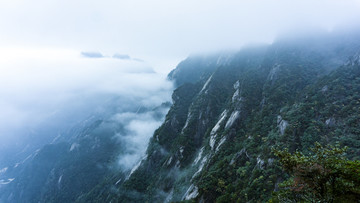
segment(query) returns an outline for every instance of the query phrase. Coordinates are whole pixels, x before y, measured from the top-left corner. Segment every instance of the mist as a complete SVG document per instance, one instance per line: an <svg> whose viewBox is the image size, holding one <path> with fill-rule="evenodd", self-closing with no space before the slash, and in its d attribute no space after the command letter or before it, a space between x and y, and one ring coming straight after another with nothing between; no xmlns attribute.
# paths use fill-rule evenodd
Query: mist
<svg viewBox="0 0 360 203"><path fill-rule="evenodd" d="M161 124L161 119L152 116L135 113L141 108L152 109L171 99L172 83L166 80L166 75L157 73L146 63L133 60L125 60L109 57L85 57L79 52L71 50L60 50L42 49L36 50L18 49L12 50L3 48L0 53L4 58L0 64L1 69L0 82L0 118L1 122L0 129L0 159L1 165L22 159L34 150L45 144L50 143L60 135L64 134L81 122L92 116L117 122L113 125L123 125L129 131L125 134L132 138L123 140L130 143L123 145L132 147L129 151L134 154L136 144L141 149L146 148L147 143L153 132ZM139 158L145 150L138 150L133 158ZM119 115L132 115L125 120L118 120ZM165 115L165 110L160 117ZM124 135L113 135L120 137Z"/></svg>
<svg viewBox="0 0 360 203"><path fill-rule="evenodd" d="M125 170L128 170L132 168L144 157L150 137L149 132L153 132L162 124L162 119L155 119L151 112L139 113L131 113L127 112L125 113L121 113L114 115L113 119L125 125L125 133L121 133L117 134L117 135L124 147L125 152L119 156L118 163L121 168ZM167 113L168 108L164 108L161 113L164 115Z"/></svg>

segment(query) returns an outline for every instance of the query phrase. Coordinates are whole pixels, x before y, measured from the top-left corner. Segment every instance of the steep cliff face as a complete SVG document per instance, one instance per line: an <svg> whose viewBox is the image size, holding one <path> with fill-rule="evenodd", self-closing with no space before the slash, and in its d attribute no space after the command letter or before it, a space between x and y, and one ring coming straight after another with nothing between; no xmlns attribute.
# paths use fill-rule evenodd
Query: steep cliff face
<svg viewBox="0 0 360 203"><path fill-rule="evenodd" d="M175 80L178 87L173 93L173 104L164 122L151 139L146 156L132 171L128 177L115 184L115 177L103 185L113 185L112 190L94 190L79 201L90 201L97 198L104 198L108 201L121 202L134 201L165 202L187 200L194 200L202 202L266 201L278 184L286 175L281 172L271 151L272 146L287 147L293 150L307 151L314 142L331 143L338 141L350 147L350 157L359 157L359 87L359 66L357 54L360 50L360 39L353 35L346 37L337 34L308 38L283 40L268 46L249 47L232 54L220 54L209 57L191 57L180 63L178 67L170 73L169 78Z"/></svg>

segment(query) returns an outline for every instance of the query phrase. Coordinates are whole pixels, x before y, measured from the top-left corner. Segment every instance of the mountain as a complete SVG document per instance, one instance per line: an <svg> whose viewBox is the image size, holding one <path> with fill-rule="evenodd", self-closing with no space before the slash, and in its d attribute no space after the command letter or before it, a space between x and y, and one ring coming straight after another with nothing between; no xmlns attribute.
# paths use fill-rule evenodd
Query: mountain
<svg viewBox="0 0 360 203"><path fill-rule="evenodd" d="M359 67L360 39L357 34L331 33L298 38L289 38L281 39L270 45L249 46L236 53L221 53L208 56L191 56L180 64L169 74L169 78L175 81L177 88L173 94L173 104L160 128L156 130L147 150L147 155L133 171L130 177L115 185L116 178L111 178L82 198L78 202L94 202L101 200L112 202L167 202L187 200L193 200L197 202L263 202L268 200L278 184L288 177L282 171L271 151L272 147L288 148L292 151L298 150L306 153L315 141L325 144L338 142L350 148L348 156L353 159L359 159L359 111L360 71Z"/></svg>
<svg viewBox="0 0 360 203"><path fill-rule="evenodd" d="M331 32L298 37L280 38L270 45L256 45L245 47L237 52L225 52L208 55L192 55L180 63L168 76L177 85L172 96L173 101L163 123L154 133L147 147L145 156L131 169L126 170L116 167L110 167L124 148L119 140L113 140L113 133L121 131L121 126L108 125L109 119L96 119L89 121L86 125L78 126L68 139L42 147L21 169L11 175L15 179L0 189L0 200L14 202L83 202L174 202L178 201L201 202L267 202L280 183L288 177L281 169L276 158L272 152L272 147L287 148L292 152L297 150L306 153L316 141L325 144L339 143L349 147L347 156L351 159L360 159L360 43L359 32ZM160 112L168 109L164 106ZM162 120L161 114L156 118Z"/></svg>

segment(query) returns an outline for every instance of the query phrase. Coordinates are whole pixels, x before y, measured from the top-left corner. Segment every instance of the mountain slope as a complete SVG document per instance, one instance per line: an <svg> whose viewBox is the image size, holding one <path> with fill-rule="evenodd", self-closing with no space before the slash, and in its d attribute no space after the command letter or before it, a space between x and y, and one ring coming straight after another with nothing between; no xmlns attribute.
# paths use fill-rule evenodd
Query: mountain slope
<svg viewBox="0 0 360 203"><path fill-rule="evenodd" d="M193 56L181 63L168 77L175 80L178 87L173 93L173 105L167 115L164 123L154 134L147 151L147 155L126 179L115 185L115 178L105 181L102 185L112 185L111 190L94 190L78 201L82 202L90 202L95 199L103 199L114 202L168 202L194 199L201 202L231 202L266 201L286 175L282 173L270 149L275 146L287 147L291 150L307 151L314 142L331 143L338 141L350 147L350 157L358 158L359 142L358 110L360 106L357 100L358 92L359 65L357 59L360 48L360 39L356 35L334 33L297 39L285 39L268 46L256 46L245 48L238 53L213 55L207 63L202 61L208 57Z"/></svg>

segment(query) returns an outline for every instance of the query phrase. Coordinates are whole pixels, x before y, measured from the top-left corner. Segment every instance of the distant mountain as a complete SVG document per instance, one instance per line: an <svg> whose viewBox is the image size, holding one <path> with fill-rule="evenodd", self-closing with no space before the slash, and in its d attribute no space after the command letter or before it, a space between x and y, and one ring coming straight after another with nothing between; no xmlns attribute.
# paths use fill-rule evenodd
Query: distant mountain
<svg viewBox="0 0 360 203"><path fill-rule="evenodd" d="M133 152L134 147L129 146L132 142L127 141L127 137L131 136L134 139L138 139L135 134L128 127L129 123L134 122L143 121L147 123L151 121L156 122L162 122L170 104L166 103L153 109L149 109L138 105L133 100L132 107L138 106L136 109L127 108L125 112L117 110L114 105L122 101L124 105L130 101L120 98L115 98L108 102L110 106L104 107L105 111L100 114L94 114L87 119L78 123L69 131L59 136L52 142L37 150L21 162L7 167L0 172L0 202L73 202L81 195L88 192L110 174L115 173L124 178L131 168L127 168L126 164L131 166L132 163L122 163L121 157L125 156L129 156L137 159L141 152ZM147 143L145 139L142 143Z"/></svg>

